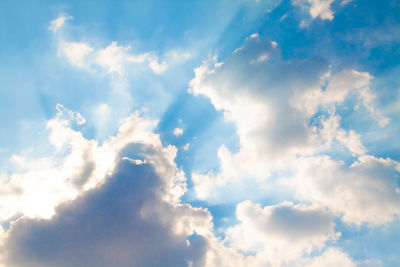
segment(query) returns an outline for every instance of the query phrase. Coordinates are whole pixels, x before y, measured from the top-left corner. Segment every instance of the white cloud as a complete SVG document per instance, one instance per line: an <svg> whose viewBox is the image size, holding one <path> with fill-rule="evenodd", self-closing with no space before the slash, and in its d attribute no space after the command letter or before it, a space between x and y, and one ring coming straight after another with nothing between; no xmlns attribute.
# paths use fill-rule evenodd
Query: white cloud
<svg viewBox="0 0 400 267"><path fill-rule="evenodd" d="M190 83L189 92L195 95L203 95L209 98L216 109L224 112L224 119L235 122L240 140L240 151L234 154L222 145L218 151L220 162L220 171L216 173L200 174L196 173L192 175L196 196L201 199L208 200L218 193L216 189L225 187L228 183L233 184L240 180L253 178L260 182L268 178L272 171L293 169L297 164L296 157L300 155L313 155L330 149L334 140L340 141L353 155L364 155L367 151L362 142L361 135L352 129L346 130L341 128L339 115L335 113L336 106L341 105L352 95L358 95L361 104L367 107L374 107L374 101L366 101L367 97L362 92L369 89L371 75L353 70L345 70L332 75L328 64L317 60L284 61L271 43L261 41L257 35L252 35L243 46L236 50L227 61L221 64L213 57L195 70L195 77ZM258 57L262 53L269 53L269 59L262 64L251 64L251 60ZM374 118L380 112L374 108L368 108L370 116ZM328 117L314 115L321 110L328 113ZM310 124L311 118L315 123Z"/></svg>
<svg viewBox="0 0 400 267"><path fill-rule="evenodd" d="M311 5L310 10L311 11L309 11L312 18L320 17L322 19L333 20L333 13L330 8L330 6L333 1L334 0L308 0Z"/></svg>
<svg viewBox="0 0 400 267"><path fill-rule="evenodd" d="M83 68L87 70L94 71L91 67L97 65L104 69L109 74L117 73L121 77L125 75L125 70L130 63L145 63L155 74L161 74L167 70L168 64L164 61L160 61L158 57L154 52L150 52L141 54L131 54L131 46L121 46L115 41L111 42L111 44L104 48L93 48L89 43L69 41L62 35L55 35L57 39L58 49L61 55L65 56L70 64L79 68ZM59 17L51 22L50 28L55 34L64 25L67 20L72 19L72 16L60 15Z"/></svg>
<svg viewBox="0 0 400 267"><path fill-rule="evenodd" d="M206 249L207 240L214 238L210 231L212 227L211 216L207 210L180 203L180 197L186 192L186 179L182 170L178 169L174 161L177 151L175 146L162 147L159 135L153 133L154 123L142 118L136 113L127 118L121 126L116 136L111 136L100 145L96 141L85 139L80 132L71 128L72 123L81 124L85 121L80 114L58 105L56 117L48 121L47 125L50 130L50 142L56 147L56 153L49 157L30 160L14 155L13 160L19 165L20 171L2 179L0 201L0 221L14 220L9 229L0 236L0 258L6 266L66 266L72 263L78 267L87 264L95 266L109 266L113 264L120 266L142 266L146 264L179 266L190 260L200 266ZM200 236L190 242L185 239L194 233ZM33 239L36 245L30 245ZM123 157L127 154L133 158Z"/></svg>
<svg viewBox="0 0 400 267"><path fill-rule="evenodd" d="M340 116L336 115L332 115L329 117L321 121L322 129L320 133L321 137L326 143L329 147L334 139L335 139L342 143L353 155L362 155L367 152L360 139L360 135L353 130L351 130L348 132L340 128Z"/></svg>
<svg viewBox="0 0 400 267"><path fill-rule="evenodd" d="M208 211L188 205L169 200L164 196L169 195L171 176L160 176L155 168L163 167L157 162L140 162L126 158L120 160L110 177L105 180L103 184L71 202L59 206L55 216L48 220L22 218L13 223L2 240L3 263L7 266L118 266L185 266L189 261L200 267L207 247L207 242L204 236L210 235L209 231L212 226L211 217ZM188 243L187 238L196 233L200 236ZM156 157L163 157L162 151L152 151ZM137 148L145 150L149 148L139 143ZM135 151L135 145L127 149ZM163 159L169 161L168 157Z"/></svg>
<svg viewBox="0 0 400 267"><path fill-rule="evenodd" d="M400 215L400 189L397 183L400 170L400 163L390 159L377 158L369 155L360 156L358 160L348 167L342 162L335 162L327 156L322 156L298 159L297 170L293 179L285 180L285 183L295 188L297 196L300 200L310 201L327 207L333 212L342 216L343 222L359 225L363 223L368 223L371 225L376 225L388 223Z"/></svg>
<svg viewBox="0 0 400 267"><path fill-rule="evenodd" d="M321 86L315 88L311 88L305 91L302 90L295 92L292 98L291 103L299 109L305 111L311 115L317 111L319 107L327 108L331 108L336 104L343 102L350 94L357 94L361 102L355 107L357 109L361 103L368 111L371 117L382 127L386 126L389 123L389 119L383 116L380 110L376 110L376 96L372 91L370 87L370 82L373 78L369 73L346 69L332 76L329 71L326 75L322 77L322 82L327 84L325 89L322 89Z"/></svg>
<svg viewBox="0 0 400 267"><path fill-rule="evenodd" d="M318 18L318 17L323 20L333 20L334 18L333 13L330 7L333 1L334 0L292 0L292 4L298 6L303 9L308 11L312 19Z"/></svg>
<svg viewBox="0 0 400 267"><path fill-rule="evenodd" d="M166 71L167 67L167 63L165 62L161 62L160 64L158 57L153 57L149 59L149 66L155 73L160 74Z"/></svg>
<svg viewBox="0 0 400 267"><path fill-rule="evenodd" d="M312 261L308 264L303 265L303 266L310 267L318 267L322 266L327 267L334 267L338 266L345 267L355 267L357 266L355 262L345 253L336 248L329 248L320 256L318 256L311 260Z"/></svg>
<svg viewBox="0 0 400 267"><path fill-rule="evenodd" d="M128 56L126 52L130 50L130 47L125 47L116 45L118 44L115 41L105 48L98 51L98 54L96 59L96 63L106 69L108 73L113 73L113 72L117 73L122 76L123 74L123 66L124 62Z"/></svg>
<svg viewBox="0 0 400 267"><path fill-rule="evenodd" d="M342 0L341 2L341 6L344 6L353 1L351 0Z"/></svg>
<svg viewBox="0 0 400 267"><path fill-rule="evenodd" d="M183 147L182 145L182 149L185 151L187 151L189 149L190 145L190 143L186 143Z"/></svg>
<svg viewBox="0 0 400 267"><path fill-rule="evenodd" d="M74 18L65 14L61 14L58 18L51 21L50 24L49 29L55 33L61 29L64 25L67 20L70 20Z"/></svg>
<svg viewBox="0 0 400 267"><path fill-rule="evenodd" d="M176 137L177 135L177 137L182 135L184 132L182 128L175 128L173 132Z"/></svg>
<svg viewBox="0 0 400 267"><path fill-rule="evenodd" d="M69 42L61 42L59 46L60 46L61 51L65 56L70 63L72 65L76 66L80 68L84 67L88 67L89 66L85 66L85 57L93 51L93 48L89 46L89 45L85 43Z"/></svg>
<svg viewBox="0 0 400 267"><path fill-rule="evenodd" d="M239 223L227 229L223 243L209 238L209 249L206 255L205 266L252 266L256 267L267 266L318 266L331 266L336 262L342 261L345 266L352 267L356 265L347 254L334 247L326 247L327 243L335 242L341 234L334 230L335 225L333 221L334 215L320 207L303 205L286 202L276 205L263 207L249 201L245 201L237 205L236 214Z"/></svg>
<svg viewBox="0 0 400 267"><path fill-rule="evenodd" d="M262 207L249 201L245 201L237 205L236 214L239 224L230 228L226 231L227 241L231 246L245 252L249 252L253 251L258 252L269 250L279 253L285 254L285 258L289 260L301 256L304 251L310 253L313 248L320 248L324 247L325 242L329 240L336 240L341 234L334 231L333 215L320 208L302 205L295 205L290 202L285 202L279 205Z"/></svg>
<svg viewBox="0 0 400 267"><path fill-rule="evenodd" d="M78 113L70 111L61 105L57 105L58 112L55 118L48 121L47 126L50 131L49 140L55 149L55 153L48 157L33 159L28 159L18 156L13 156L13 160L19 167L21 171L11 174L0 186L0 190L5 193L0 195L0 220L6 220L18 214L27 216L31 218L50 218L54 213L55 206L61 202L74 198L81 192L93 188L103 181L108 174L114 170L119 154L128 144L141 143L148 145L147 151L160 150L161 156L149 155L149 160L160 163L155 170L162 175L167 175L163 172L169 171L173 173L175 166L173 160L176 151L175 147L162 148L158 135L152 134L149 130L154 127L152 122L143 119L136 113L127 118L121 126L117 135L106 139L101 146L95 141L84 138L80 132L71 129L71 122L80 125L84 123L84 118ZM185 189L185 184L178 182L171 192L171 198L178 198ZM142 151L138 154L147 155L146 151ZM171 166L165 167L166 162ZM163 158L167 157L168 161Z"/></svg>

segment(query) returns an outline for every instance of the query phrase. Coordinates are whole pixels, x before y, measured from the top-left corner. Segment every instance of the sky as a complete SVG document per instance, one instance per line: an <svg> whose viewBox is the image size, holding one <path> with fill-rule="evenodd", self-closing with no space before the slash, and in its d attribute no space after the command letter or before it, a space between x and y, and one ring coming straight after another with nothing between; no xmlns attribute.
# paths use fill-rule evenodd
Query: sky
<svg viewBox="0 0 400 267"><path fill-rule="evenodd" d="M395 0L380 1L366 0L208 0L168 1L154 0L22 1L1 0L0 8L0 266L188 266L226 267L239 266L306 266L310 267L331 266L354 267L400 266L400 71L400 2Z"/></svg>

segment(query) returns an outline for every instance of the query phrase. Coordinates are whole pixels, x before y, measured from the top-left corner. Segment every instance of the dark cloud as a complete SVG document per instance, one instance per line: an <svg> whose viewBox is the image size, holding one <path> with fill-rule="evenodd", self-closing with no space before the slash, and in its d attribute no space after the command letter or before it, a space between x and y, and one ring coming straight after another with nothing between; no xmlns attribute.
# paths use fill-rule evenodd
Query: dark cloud
<svg viewBox="0 0 400 267"><path fill-rule="evenodd" d="M12 225L5 243L5 259L7 266L187 266L190 261L195 266L202 265L202 261L206 248L206 243L204 238L197 236L188 243L186 234L173 232L173 224L180 218L195 216L201 217L207 214L204 210L195 209L188 205L171 204L162 200L159 189L166 186L163 181L156 173L151 165L147 164L137 165L128 160L122 160L114 173L103 185L68 203L58 207L56 214L51 220L37 219L21 219ZM145 216L149 214L154 216Z"/></svg>

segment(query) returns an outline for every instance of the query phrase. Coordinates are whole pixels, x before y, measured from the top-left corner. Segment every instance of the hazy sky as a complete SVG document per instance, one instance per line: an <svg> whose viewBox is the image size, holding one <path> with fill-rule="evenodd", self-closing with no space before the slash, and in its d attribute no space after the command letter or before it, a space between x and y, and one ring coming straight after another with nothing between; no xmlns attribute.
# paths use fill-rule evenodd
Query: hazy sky
<svg viewBox="0 0 400 267"><path fill-rule="evenodd" d="M400 56L400 2L395 0L220 0L163 1L159 0L19 1L1 0L0 8L0 266L165 266L252 267L271 266L348 267L400 266Z"/></svg>

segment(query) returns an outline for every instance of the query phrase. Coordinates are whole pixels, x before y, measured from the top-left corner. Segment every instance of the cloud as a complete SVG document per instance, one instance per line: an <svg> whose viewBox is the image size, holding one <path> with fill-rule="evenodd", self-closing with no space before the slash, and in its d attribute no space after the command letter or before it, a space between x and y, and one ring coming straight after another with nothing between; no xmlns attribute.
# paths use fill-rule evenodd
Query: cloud
<svg viewBox="0 0 400 267"><path fill-rule="evenodd" d="M369 87L372 77L369 73L348 69L332 74L330 66L326 63L315 59L286 61L281 58L280 51L269 42L260 40L259 35L255 34L247 38L245 44L239 48L224 62L217 62L215 57L207 61L195 70L195 77L190 83L189 92L195 95L202 95L210 99L216 110L222 111L226 120L235 122L240 140L240 150L236 153L231 153L224 145L217 151L220 162L220 171L204 174L194 173L192 177L196 198L209 201L228 184L235 184L244 179L254 179L261 184L270 177L272 172L293 170L297 163L296 158L300 155L312 155L329 151L337 140L354 155L364 155L367 151L361 140L361 135L352 129L345 130L340 126L341 116L335 112L338 106L347 105L346 100L352 96L358 96L357 106L362 105L366 108L367 114L380 122L385 119L375 107L374 95ZM269 53L268 60L259 64L252 64L252 60L257 60L262 53ZM365 91L371 93L365 95Z"/></svg>
<svg viewBox="0 0 400 267"><path fill-rule="evenodd" d="M330 267L340 266L345 267L355 267L357 266L355 262L345 253L336 248L329 248L320 256L315 257L311 262L304 265L302 266L313 267L317 267L321 266Z"/></svg>
<svg viewBox="0 0 400 267"><path fill-rule="evenodd" d="M4 241L4 257L6 266L162 266L187 266L190 261L195 266L202 266L202 262L207 245L205 239L200 236L189 242L187 237L204 228L206 232L211 225L209 213L203 209L193 208L189 205L170 202L164 199L164 194L169 190L168 177L161 177L150 163L141 163L128 159L121 159L110 178L109 176L102 186L89 191L72 202L61 205L57 208L56 215L49 220L23 218L12 224Z"/></svg>
<svg viewBox="0 0 400 267"><path fill-rule="evenodd" d="M109 266L113 264L120 266L186 266L264 266L278 262L294 262L313 259L300 254L325 247L325 242L337 240L338 234L333 231L332 215L321 208L290 203L261 208L258 204L247 201L237 205L237 217L241 224L228 229L225 240L215 237L212 232L212 216L207 210L180 203L180 198L186 191L186 178L174 161L177 151L173 146L163 147L157 134L152 133L152 123L140 117L137 113L127 118L120 128L117 135L109 138L100 146L95 141L85 139L80 132L71 129L73 123L83 125L84 119L80 114L57 105L58 112L55 118L49 120L50 140L61 157L30 160L15 156L15 160L23 171L10 177L1 188L9 194L1 194L2 211L7 208L9 213L3 220L10 220L11 226L0 237L1 261L7 266L68 266L72 264L78 266ZM243 249L253 249L261 241L256 257L242 255ZM284 252L282 245L292 246ZM290 227L294 220L298 227ZM259 236L266 236L262 241ZM277 250L281 252L277 258Z"/></svg>
<svg viewBox="0 0 400 267"><path fill-rule="evenodd" d="M59 17L51 21L50 24L49 29L53 32L55 33L59 31L64 25L67 20L70 20L74 18L65 14L60 14Z"/></svg>
<svg viewBox="0 0 400 267"><path fill-rule="evenodd" d="M177 135L177 137L183 134L183 132L184 132L182 128L175 128L173 132L176 137Z"/></svg>
<svg viewBox="0 0 400 267"><path fill-rule="evenodd" d="M59 203L73 199L80 193L95 187L102 183L107 175L111 174L121 153L128 144L143 144L138 152L142 157L147 155L152 162L159 165L156 170L162 174L174 177L176 172L177 183L170 183L176 187L171 192L171 198L177 199L186 189L185 181L178 182L182 177L173 162L177 149L171 146L164 148L161 143L158 135L151 133L155 123L142 118L136 112L124 120L116 136L109 137L100 146L96 140L87 139L78 131L71 129L74 124L78 126L84 124L84 119L79 113L68 110L61 105L57 105L58 112L55 117L47 121L47 127L50 131L49 140L55 150L53 154L43 158L29 159L16 155L12 157L13 162L18 166L18 171L3 179L0 189L3 193L0 197L0 220L4 221L16 215L24 215L30 218L51 218L54 213L54 209ZM147 154L159 151L158 156Z"/></svg>
<svg viewBox="0 0 400 267"><path fill-rule="evenodd" d="M325 84L324 88L320 86L306 90L296 90L292 98L292 104L301 110L305 111L310 115L316 113L320 107L327 109L334 107L335 104L341 103L352 94L356 94L360 100L360 103L355 107L356 109L362 104L369 112L371 117L376 120L381 127L385 126L389 123L389 119L383 116L380 111L376 109L375 104L376 95L371 91L370 82L373 78L368 72L359 72L355 70L345 69L333 75L329 72L322 78Z"/></svg>
<svg viewBox="0 0 400 267"><path fill-rule="evenodd" d="M186 143L183 147L182 145L182 149L185 151L187 151L189 149L190 145L190 143Z"/></svg>
<svg viewBox="0 0 400 267"><path fill-rule="evenodd" d="M318 17L323 20L333 20L334 18L332 10L330 9L331 3L332 5L333 0L292 0L292 4L300 7L305 10L308 10L309 13L312 18L313 19L318 18Z"/></svg>
<svg viewBox="0 0 400 267"><path fill-rule="evenodd" d="M332 4L333 0L308 0L311 5L309 12L313 19L317 17L319 17L324 20L325 19L329 20L333 20L333 13L330 8L331 2Z"/></svg>
<svg viewBox="0 0 400 267"><path fill-rule="evenodd" d="M56 35L59 53L64 56L70 64L76 67L85 69L89 71L94 71L93 66L100 66L106 73L111 74L115 73L122 77L128 64L137 63L145 63L155 74L161 74L167 70L168 66L165 61L160 62L158 56L151 52L140 54L130 54L131 46L121 46L115 41L111 42L111 44L104 48L93 48L90 44L83 42L68 41L61 33ZM56 33L60 30L67 20L74 18L72 16L61 15L55 20L51 21L49 29Z"/></svg>
<svg viewBox="0 0 400 267"><path fill-rule="evenodd" d="M244 251L262 251L268 249L287 254L284 256L290 258L289 251L293 249L294 256L299 256L305 251L311 252L313 247L317 247L322 248L327 240L336 240L341 234L334 231L333 215L320 208L301 205L295 205L290 202L285 202L279 205L262 207L249 201L245 201L238 204L236 210L236 216L240 223L233 227L229 228L226 232L228 242L232 246Z"/></svg>
<svg viewBox="0 0 400 267"><path fill-rule="evenodd" d="M161 264L167 266L183 266L187 264L201 267L209 238L213 239L211 214L202 208L194 208L190 205L180 203L180 197L186 192L186 179L182 170L178 169L174 161L177 151L175 146L164 147L161 143L159 135L152 133L153 123L140 117L138 113L133 114L124 121L116 136L111 136L100 145L96 141L85 139L80 132L72 129L73 124L82 125L85 121L80 114L57 105L58 114L46 124L50 130L49 140L55 147L56 153L49 157L30 160L15 155L13 159L19 166L21 172L2 179L0 209L2 222L8 221L12 224L0 237L0 258L6 266L92 266L156 266Z"/></svg>
<svg viewBox="0 0 400 267"><path fill-rule="evenodd" d="M92 52L93 48L89 46L89 45L85 43L69 42L62 42L60 45L61 52L65 55L66 59L70 62L70 64L80 68L84 67L84 65L86 65L84 60L86 56Z"/></svg>
<svg viewBox="0 0 400 267"><path fill-rule="evenodd" d="M250 201L244 201L237 205L236 210L237 224L228 228L225 232L224 246L219 243L209 241L210 247L207 254L206 263L212 266L330 266L336 262L343 262L344 266L356 266L351 258L345 253L334 247L326 247L327 243L333 243L340 237L340 233L334 230L335 224L333 223L334 215L323 208L316 206L310 206L288 202L264 207Z"/></svg>
<svg viewBox="0 0 400 267"><path fill-rule="evenodd" d="M340 6L344 6L353 1L354 0L342 0L340 4L342 5Z"/></svg>
<svg viewBox="0 0 400 267"><path fill-rule="evenodd" d="M344 222L359 225L363 223L367 223L371 225L376 225L388 223L400 215L400 189L398 184L398 180L400 169L400 163L390 159L377 158L373 156L366 155L358 157L360 158L350 166L346 166L343 162L336 162L326 156L315 157L298 159L297 170L296 174L294 178L285 180L285 183L295 188L297 196L300 199L328 207L331 211L341 215Z"/></svg>

